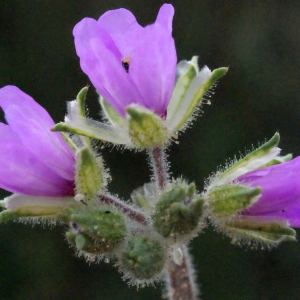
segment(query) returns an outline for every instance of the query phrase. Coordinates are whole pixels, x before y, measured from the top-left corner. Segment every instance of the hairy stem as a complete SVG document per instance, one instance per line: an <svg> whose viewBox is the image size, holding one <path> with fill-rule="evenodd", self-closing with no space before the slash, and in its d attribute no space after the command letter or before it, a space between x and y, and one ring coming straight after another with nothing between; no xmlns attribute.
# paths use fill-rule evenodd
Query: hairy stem
<svg viewBox="0 0 300 300"><path fill-rule="evenodd" d="M180 265L172 262L167 274L166 275L166 279L167 291L166 298L169 300L198 300L199 292L196 286L193 265L192 267L190 256L188 250L186 246L181 246L182 254L182 260Z"/></svg>
<svg viewBox="0 0 300 300"><path fill-rule="evenodd" d="M168 165L166 161L166 156L164 152L161 148L157 147L152 150L149 150L149 155L151 160L151 164L153 168L154 178L158 188L163 189L168 180Z"/></svg>
<svg viewBox="0 0 300 300"><path fill-rule="evenodd" d="M109 205L113 205L124 213L131 219L144 225L148 224L146 216L140 211L136 209L130 205L126 204L125 202L114 197L110 195L97 194L97 196L101 202Z"/></svg>

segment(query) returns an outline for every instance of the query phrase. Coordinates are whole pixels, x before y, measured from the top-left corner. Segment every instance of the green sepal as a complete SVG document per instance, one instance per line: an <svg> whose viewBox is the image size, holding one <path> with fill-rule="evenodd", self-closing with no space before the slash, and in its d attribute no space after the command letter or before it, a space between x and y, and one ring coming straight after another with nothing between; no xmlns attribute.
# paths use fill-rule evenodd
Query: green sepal
<svg viewBox="0 0 300 300"><path fill-rule="evenodd" d="M218 80L228 72L228 68L224 67L216 69L211 72L206 66L200 72L195 75L196 68L195 67L195 63L193 62L184 74L178 79L172 98L168 107L167 121L167 125L172 131L176 131L184 128L184 125L192 115L197 107L200 105L203 98L207 92L216 82Z"/></svg>
<svg viewBox="0 0 300 300"><path fill-rule="evenodd" d="M0 222L4 222L15 219L22 218L52 218L59 219L59 215L67 209L74 202L73 197L51 197L33 196L17 194L13 194L10 196L5 198L4 200L0 201L0 207L7 208L0 213Z"/></svg>
<svg viewBox="0 0 300 300"><path fill-rule="evenodd" d="M189 185L181 184L175 184L170 190L164 193L156 204L154 212L151 217L153 221L153 226L155 230L165 237L174 236L178 237L183 236L189 233L197 227L200 218L202 214L204 201L199 195L191 193L195 190L194 184Z"/></svg>
<svg viewBox="0 0 300 300"><path fill-rule="evenodd" d="M5 210L0 213L0 222L6 222L20 218L19 217L19 216L17 212L9 210Z"/></svg>
<svg viewBox="0 0 300 300"><path fill-rule="evenodd" d="M228 233L233 239L237 240L242 240L255 242L265 244L268 246L272 246L284 241L296 241L296 232L293 228L289 227L288 223L283 219L274 217L262 216L240 216L230 221L225 227Z"/></svg>
<svg viewBox="0 0 300 300"><path fill-rule="evenodd" d="M76 152L78 148L77 146L72 139L69 134L68 134L64 132L60 132L61 135L64 140L68 145L74 153Z"/></svg>
<svg viewBox="0 0 300 300"><path fill-rule="evenodd" d="M80 194L84 196L84 200L90 199L94 197L101 187L103 180L103 174L102 176L103 169L102 165L99 164L92 150L86 147L79 150L76 154L76 174L75 178L76 190L77 194Z"/></svg>
<svg viewBox="0 0 300 300"><path fill-rule="evenodd" d="M124 272L128 272L133 275L136 279L140 279L140 280L153 278L154 276L161 272L164 266L166 257L165 250L161 244L158 240L152 237L145 235L136 235L129 239L121 257L121 266Z"/></svg>
<svg viewBox="0 0 300 300"><path fill-rule="evenodd" d="M129 133L132 143L138 148L153 148L159 146L164 146L168 142L169 134L167 129L164 124L162 119L151 111L142 107L135 105L130 105L125 109L129 116L128 122L129 128Z"/></svg>
<svg viewBox="0 0 300 300"><path fill-rule="evenodd" d="M184 99L187 90L190 85L192 80L197 76L198 72L198 68L197 64L198 59L195 55L192 59L192 61L196 60L196 64L191 62L181 62L182 64L186 64L182 67L185 69L183 74L179 77L177 81L170 101L167 108L167 120L171 120L173 119L180 108Z"/></svg>
<svg viewBox="0 0 300 300"><path fill-rule="evenodd" d="M83 117L87 116L86 115L86 111L85 106L86 96L88 91L88 87L85 87L81 89L76 98L77 101L79 106L79 115Z"/></svg>
<svg viewBox="0 0 300 300"><path fill-rule="evenodd" d="M94 139L99 140L110 142L116 144L129 144L130 142L129 136L122 130L113 126L101 123L93 120L85 119L79 116L78 118L80 122L74 122L74 125L70 124L64 122L60 122L53 127L52 126L51 131L57 132L56 131L73 133L84 136Z"/></svg>
<svg viewBox="0 0 300 300"><path fill-rule="evenodd" d="M81 233L77 234L72 231L67 231L65 235L67 240L71 245L75 247L80 251L89 254L97 255L99 254L103 254L103 252L107 252L107 250L109 250L109 245L107 245L108 247L102 246L104 245L99 245L95 240L90 237L86 235Z"/></svg>
<svg viewBox="0 0 300 300"><path fill-rule="evenodd" d="M97 252L100 253L113 251L114 247L122 241L126 234L126 227L124 219L121 215L105 210L97 210L71 211L69 216L71 224L76 224L75 228L71 228L66 235L67 239L75 246L79 246L79 250L89 253L93 253ZM77 238L78 235L82 235L81 236Z"/></svg>
<svg viewBox="0 0 300 300"><path fill-rule="evenodd" d="M222 217L226 217L234 214L246 208L255 202L258 198L261 193L261 187L252 188L240 185L224 185L215 188L211 190L208 196L208 204L211 209L213 214Z"/></svg>
<svg viewBox="0 0 300 300"><path fill-rule="evenodd" d="M101 96L100 97L99 101L104 113L112 125L119 127L125 127L127 126L127 122L126 119L121 116L105 99Z"/></svg>
<svg viewBox="0 0 300 300"><path fill-rule="evenodd" d="M275 133L275 134L269 141L265 143L257 149L250 153L240 160L234 164L220 175L213 184L219 185L233 180L239 176L254 170L267 163L271 161L276 157L279 152L278 146L280 139L279 133Z"/></svg>
<svg viewBox="0 0 300 300"><path fill-rule="evenodd" d="M141 208L145 211L150 211L151 209L157 201L158 195L158 191L155 183L153 182L149 182L151 183L146 183L142 186L134 190L131 194L131 199L133 204Z"/></svg>

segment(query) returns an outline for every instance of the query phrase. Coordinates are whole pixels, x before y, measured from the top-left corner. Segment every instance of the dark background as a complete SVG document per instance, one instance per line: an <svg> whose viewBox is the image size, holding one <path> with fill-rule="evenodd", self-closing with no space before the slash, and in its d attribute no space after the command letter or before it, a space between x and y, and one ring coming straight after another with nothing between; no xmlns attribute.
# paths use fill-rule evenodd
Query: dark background
<svg viewBox="0 0 300 300"><path fill-rule="evenodd" d="M180 143L170 146L169 155L173 176L177 177L181 175L196 183L200 190L203 186L203 180L227 160L271 137L277 129L282 137L280 145L284 154L292 152L296 157L300 152L300 101L299 97L300 63L298 58L300 51L300 1L295 0L285 1L175 0L170 2L175 6L174 35L179 60L190 59L192 55L199 55L200 66L207 64L211 69L230 65L230 71L219 83L211 105L203 107L204 113L185 134L180 136ZM163 1L112 0L106 1L76 0L0 0L0 86L11 84L16 85L46 108L57 122L63 119L67 100L72 100L80 89L90 82L80 69L73 43L72 27L85 16L97 18L107 10L123 7L132 11L142 25L152 23ZM76 257L63 237L64 228L58 227L53 229L15 223L0 224L0 299L22 300L49 299L67 300L98 299L160 299L161 287L141 289L129 288L114 268L104 263L88 265L84 260ZM191 243L197 277L205 300L220 299L230 300L251 299L275 300L280 299L300 299L300 245L296 243L286 243L271 251L256 251L231 245L229 240L210 228ZM145 154L105 148L103 154L114 180L110 189L127 200L131 190L150 180ZM94 115L99 114L93 87L89 93L89 104ZM10 195L3 190L1 197Z"/></svg>

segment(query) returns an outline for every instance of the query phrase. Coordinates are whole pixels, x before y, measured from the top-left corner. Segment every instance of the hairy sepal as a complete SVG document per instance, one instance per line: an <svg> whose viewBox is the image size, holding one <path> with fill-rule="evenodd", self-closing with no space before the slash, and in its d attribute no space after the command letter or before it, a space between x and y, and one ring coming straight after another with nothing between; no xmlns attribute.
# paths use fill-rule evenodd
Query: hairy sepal
<svg viewBox="0 0 300 300"><path fill-rule="evenodd" d="M294 229L290 227L288 222L284 219L279 217L259 216L246 216L240 215L230 221L226 224L221 225L221 226L225 234L232 238L233 243L241 244L245 244L270 248L277 246L280 243L284 241L296 241L296 233Z"/></svg>
<svg viewBox="0 0 300 300"><path fill-rule="evenodd" d="M167 126L171 131L175 132L184 128L186 123L193 114L196 108L200 105L203 98L207 92L221 77L227 73L228 68L219 68L211 72L207 66L203 67L199 73L197 63L197 57L193 57L191 61L180 63L186 65L182 69L182 75L178 79L171 99L167 109L167 115L166 122Z"/></svg>
<svg viewBox="0 0 300 300"><path fill-rule="evenodd" d="M168 142L169 138L169 132L165 125L163 120L158 116L151 111L143 107L133 104L125 108L128 115L129 134L132 142L135 147L141 149L151 149L157 147L165 147Z"/></svg>
<svg viewBox="0 0 300 300"><path fill-rule="evenodd" d="M73 197L51 197L33 196L14 194L1 201L1 206L6 209L0 213L0 222L4 222L15 219L27 217L35 217L56 218L59 214L65 210L74 203Z"/></svg>
<svg viewBox="0 0 300 300"><path fill-rule="evenodd" d="M99 101L105 116L110 123L114 126L122 128L127 127L127 123L126 119L121 116L104 98L100 95Z"/></svg>
<svg viewBox="0 0 300 300"><path fill-rule="evenodd" d="M238 177L242 175L264 166L265 165L277 158L278 154L280 153L280 149L277 147L279 143L280 138L279 133L275 133L275 134L269 141L265 143L257 149L253 151L240 160L235 163L218 176L212 181L207 189L209 190L216 186L223 185L229 183L233 181Z"/></svg>
<svg viewBox="0 0 300 300"><path fill-rule="evenodd" d="M207 204L210 208L212 212L216 217L226 217L231 216L235 214L240 211L245 209L257 201L261 193L261 188L252 188L240 185L227 185L219 186L211 190L207 198Z"/></svg>
<svg viewBox="0 0 300 300"><path fill-rule="evenodd" d="M102 176L103 168L102 160L99 156L97 159L93 151L89 147L85 147L81 149L76 153L76 177L75 175L76 191L77 195L82 195L83 199L79 200L88 200L94 197L96 193L100 190L103 182L103 174Z"/></svg>
<svg viewBox="0 0 300 300"><path fill-rule="evenodd" d="M106 124L93 120L83 117L80 113L80 109L76 100L68 102L68 113L65 118L65 122L61 122L55 125L51 130L54 131L59 131L72 133L88 137L94 139L121 145L123 144L130 145L130 139L127 132L126 128L121 128Z"/></svg>

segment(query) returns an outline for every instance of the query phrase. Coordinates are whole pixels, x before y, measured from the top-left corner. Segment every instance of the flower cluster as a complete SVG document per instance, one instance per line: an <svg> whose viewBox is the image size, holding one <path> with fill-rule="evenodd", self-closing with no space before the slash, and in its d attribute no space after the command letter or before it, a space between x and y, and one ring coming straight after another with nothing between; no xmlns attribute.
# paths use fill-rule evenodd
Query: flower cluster
<svg viewBox="0 0 300 300"><path fill-rule="evenodd" d="M79 22L73 30L76 50L82 70L89 78L98 93L105 121L99 122L86 117L85 100L88 88L83 88L75 100L68 103L68 112L64 122L55 125L49 114L30 97L14 86L7 86L0 89L0 107L4 110L6 123L0 123L2 142L0 153L0 187L14 194L0 202L4 209L0 214L0 221L22 218L53 218L67 226L66 238L79 254L85 256L89 261L104 257L108 259L117 258L116 264L130 283L140 285L149 284L166 276L169 284L169 294L179 293L174 276L181 276L190 269L190 281L193 277L186 247L190 240L200 233L208 220L235 241L249 241L273 247L282 241L295 240L295 231L290 227L300 227L300 185L298 181L300 158L291 159L290 155L279 157L279 134L275 134L272 139L230 166L211 177L202 194L197 191L194 183L189 183L181 178L170 180L164 149L188 126L199 110L205 95L229 69L221 68L212 71L206 66L199 70L197 57L178 63L172 31L173 6L165 3L160 9L155 23L144 27L138 24L132 13L125 9L109 10L97 20L86 18ZM147 149L154 173L151 181L132 193L132 203L127 203L110 194L106 185L108 176L94 139L139 150ZM195 289L190 288L189 292L196 294Z"/></svg>

